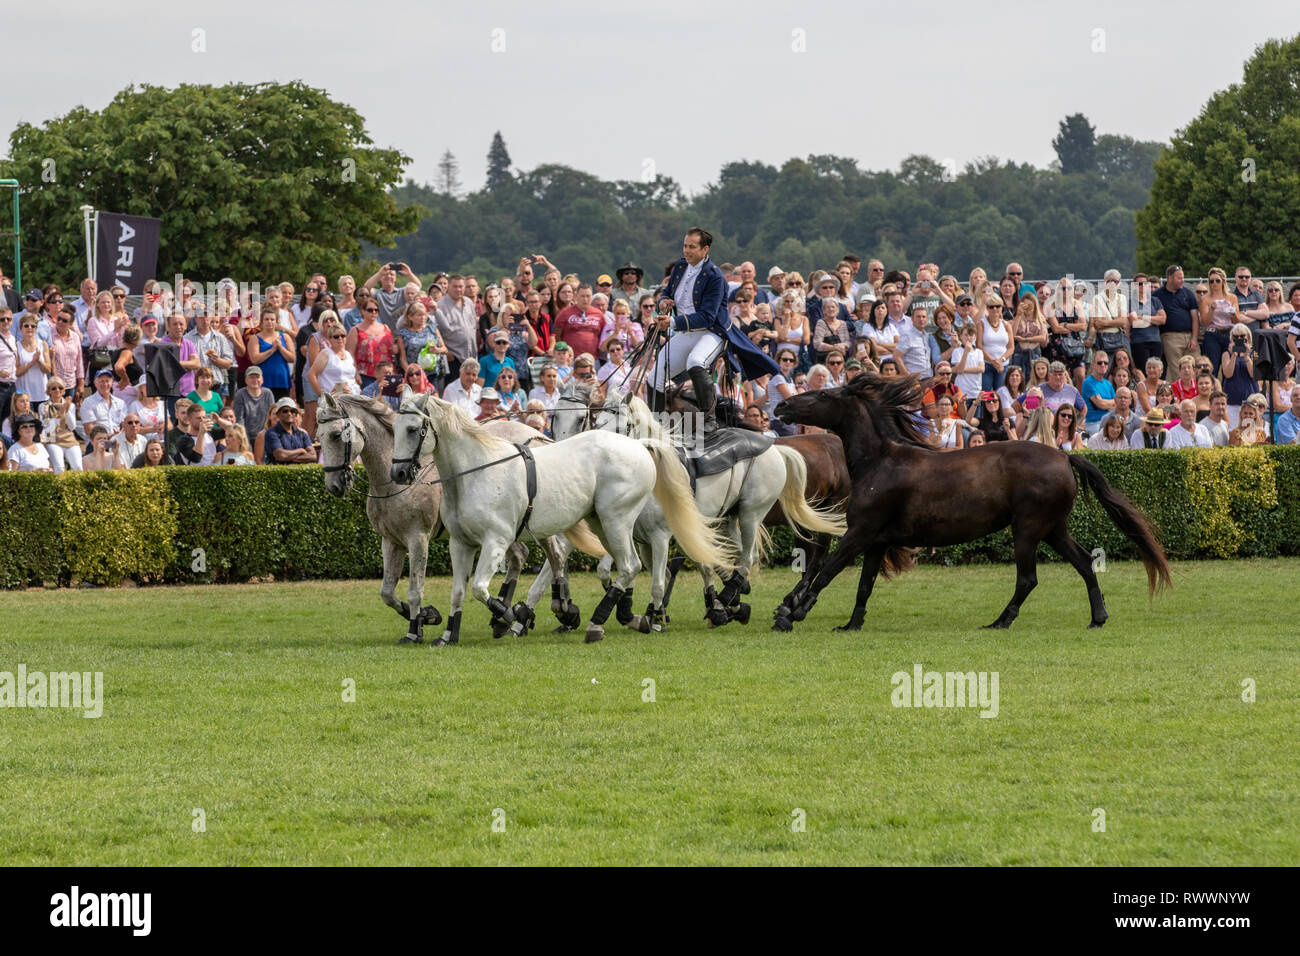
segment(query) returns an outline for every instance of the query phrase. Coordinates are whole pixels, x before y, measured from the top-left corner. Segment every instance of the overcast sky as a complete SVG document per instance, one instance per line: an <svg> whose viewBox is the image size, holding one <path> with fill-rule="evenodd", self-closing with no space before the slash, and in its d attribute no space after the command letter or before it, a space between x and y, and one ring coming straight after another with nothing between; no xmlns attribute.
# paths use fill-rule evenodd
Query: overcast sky
<svg viewBox="0 0 1300 956"><path fill-rule="evenodd" d="M53 0L4 10L4 36L57 44L57 60L32 59L28 78L17 81L11 68L0 97L0 131L6 140L17 121L41 123L78 105L101 109L125 85L303 80L360 111L376 144L396 147L413 158L406 175L431 182L444 149L456 153L466 187L481 188L492 133L500 128L518 169L556 161L611 179L637 179L648 169L673 177L691 194L713 180L723 162L744 158L779 165L789 157L828 152L853 157L866 169L894 168L910 152L962 164L986 154L1042 166L1055 159L1050 142L1063 115L1083 111L1101 132L1164 141L1196 115L1209 94L1240 79L1243 62L1263 40L1300 33L1300 4L1293 0L1149 2L1059 2L1055 0L876 0L872 2L657 0L617 5L606 0L474 0L420 4L277 0L158 4L153 0ZM206 52L193 52L195 29L202 29Z"/></svg>

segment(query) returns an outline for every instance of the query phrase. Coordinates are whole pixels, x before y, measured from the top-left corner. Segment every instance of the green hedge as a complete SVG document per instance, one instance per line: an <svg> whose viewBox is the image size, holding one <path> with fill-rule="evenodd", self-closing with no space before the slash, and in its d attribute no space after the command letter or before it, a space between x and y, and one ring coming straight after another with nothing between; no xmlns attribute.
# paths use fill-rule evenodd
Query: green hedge
<svg viewBox="0 0 1300 956"><path fill-rule="evenodd" d="M347 499L337 499L326 493L318 466L225 468L163 468L54 475L22 473L0 473L0 588L83 583L114 585L129 577L139 582L224 582L274 575L276 579L376 577L382 573L382 552L364 513L364 471ZM1103 452L1084 453L1151 518L1171 559L1300 554L1300 446L1149 453ZM1134 553L1089 492L1083 492L1071 516L1071 531L1085 548L1103 547L1111 557L1133 557ZM921 561L948 563L1012 561L1010 534L1006 530L976 541L920 554ZM795 540L787 529L776 529L768 563L789 564ZM432 542L427 573L440 575L451 573L446 540ZM573 567L592 568L594 560L575 554ZM541 565L541 552L533 545L531 563Z"/></svg>

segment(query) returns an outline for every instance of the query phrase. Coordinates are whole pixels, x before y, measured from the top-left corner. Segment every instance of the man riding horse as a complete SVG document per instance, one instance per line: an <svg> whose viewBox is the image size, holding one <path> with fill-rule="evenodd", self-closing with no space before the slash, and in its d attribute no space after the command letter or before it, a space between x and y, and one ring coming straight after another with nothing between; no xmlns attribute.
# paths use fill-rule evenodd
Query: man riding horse
<svg viewBox="0 0 1300 956"><path fill-rule="evenodd" d="M708 257L713 238L708 231L695 227L686 232L683 245L683 257L674 264L658 301L659 312L658 329L662 334L672 325L675 332L663 345L656 360L649 396L651 412L666 411L665 392L668 381L685 371L691 380L697 406L704 416L702 432L707 437L716 431L716 393L709 372L720 354L728 351L730 364L750 379L780 372L779 366L732 323L727 307L728 284L721 271ZM675 307L676 317L667 313Z"/></svg>

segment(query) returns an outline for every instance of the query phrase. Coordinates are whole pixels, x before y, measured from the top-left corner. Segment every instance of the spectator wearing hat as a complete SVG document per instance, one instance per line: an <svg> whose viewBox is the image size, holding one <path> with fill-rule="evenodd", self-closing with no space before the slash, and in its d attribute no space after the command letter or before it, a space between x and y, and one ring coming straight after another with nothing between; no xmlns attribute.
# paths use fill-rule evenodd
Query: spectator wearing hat
<svg viewBox="0 0 1300 956"><path fill-rule="evenodd" d="M494 384L502 368L507 367L514 369L518 375L518 370L513 359L507 353L509 346L509 335L504 329L494 328L490 333L488 341L491 351L479 360L478 367L477 381L480 386L490 385Z"/></svg>
<svg viewBox="0 0 1300 956"><path fill-rule="evenodd" d="M485 421L497 418L502 414L499 407L500 397L496 390L490 386L480 389L479 398L479 413L474 417L476 421Z"/></svg>
<svg viewBox="0 0 1300 956"><path fill-rule="evenodd" d="M458 379L447 384L443 396L444 400L458 407L472 418L477 419L480 413L480 401L483 385L478 379L480 364L478 360L470 358L463 361L461 365Z"/></svg>
<svg viewBox="0 0 1300 956"><path fill-rule="evenodd" d="M769 271L767 279L770 290L769 298L773 300L781 297L785 291L784 286L785 272L780 266L773 266Z"/></svg>
<svg viewBox="0 0 1300 956"><path fill-rule="evenodd" d="M127 413L127 407L122 399L113 394L112 387L114 378L112 370L108 368L102 368L97 372L93 381L95 392L83 401L80 411L80 419L84 430L88 432L91 427L96 424L102 425L107 429L110 439L116 436L121 430L121 424Z"/></svg>
<svg viewBox="0 0 1300 956"><path fill-rule="evenodd" d="M263 387L263 374L260 366L253 365L245 372L244 387L237 391L232 402L238 424L242 425L253 439L266 428L265 424L270 416L275 400L273 394Z"/></svg>
<svg viewBox="0 0 1300 956"><path fill-rule="evenodd" d="M557 342L554 348L555 365L560 387L565 387L573 373L574 354L573 350L567 343Z"/></svg>
<svg viewBox="0 0 1300 956"><path fill-rule="evenodd" d="M39 318L45 295L40 289L30 289L24 294L22 307L15 311L14 320L16 324L29 315L35 318Z"/></svg>
<svg viewBox="0 0 1300 956"><path fill-rule="evenodd" d="M1134 432L1130 438L1130 447L1136 450L1146 449L1151 450L1163 449L1166 445L1168 431L1166 427L1169 423L1169 419L1162 408L1154 405L1149 412L1142 418L1142 426L1140 430Z"/></svg>
<svg viewBox="0 0 1300 956"><path fill-rule="evenodd" d="M40 427L36 415L25 413L17 416L12 423L16 436L16 441L7 451L10 471L51 472L52 466L47 450L38 440Z"/></svg>
<svg viewBox="0 0 1300 956"><path fill-rule="evenodd" d="M298 425L301 412L292 398L285 397L278 400L274 407L276 423L267 430L264 443L266 464L316 463L318 457L310 435Z"/></svg>
<svg viewBox="0 0 1300 956"><path fill-rule="evenodd" d="M1043 403L1053 414L1061 404L1073 404L1081 416L1086 410L1087 406L1080 392L1067 381L1068 370L1064 362L1059 361L1050 362L1047 382L1040 386L1043 398Z"/></svg>

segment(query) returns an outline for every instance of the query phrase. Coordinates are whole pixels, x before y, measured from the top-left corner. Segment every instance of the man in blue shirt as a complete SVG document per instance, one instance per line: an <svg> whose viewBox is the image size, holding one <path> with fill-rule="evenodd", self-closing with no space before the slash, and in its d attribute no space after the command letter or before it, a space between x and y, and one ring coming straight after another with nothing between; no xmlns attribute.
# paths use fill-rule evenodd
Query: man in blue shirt
<svg viewBox="0 0 1300 956"><path fill-rule="evenodd" d="M1195 295L1185 287L1182 266L1172 265L1166 269L1166 284L1151 294L1166 314L1166 320L1161 332L1161 342L1164 353L1166 370L1178 370L1180 359L1186 354L1195 354L1198 350L1197 343L1200 337L1199 320L1199 308Z"/></svg>
<svg viewBox="0 0 1300 956"><path fill-rule="evenodd" d="M1115 390L1113 384L1105 378L1109 365L1109 360L1106 353L1100 350L1095 353L1090 374L1083 382L1081 390L1082 396L1087 406L1084 428L1085 434L1090 437L1100 426L1102 420L1114 407Z"/></svg>
<svg viewBox="0 0 1300 956"><path fill-rule="evenodd" d="M298 426L300 410L292 398L284 397L275 404L276 424L267 430L264 442L266 464L316 463L318 455L309 434Z"/></svg>
<svg viewBox="0 0 1300 956"><path fill-rule="evenodd" d="M1277 444L1298 444L1297 440L1300 436L1300 387L1294 387L1291 393L1291 408L1277 418L1275 440Z"/></svg>

